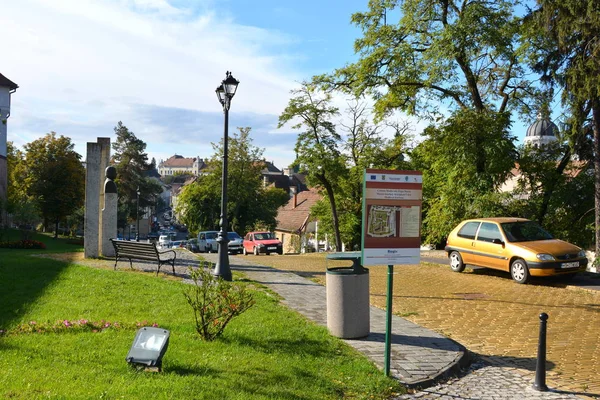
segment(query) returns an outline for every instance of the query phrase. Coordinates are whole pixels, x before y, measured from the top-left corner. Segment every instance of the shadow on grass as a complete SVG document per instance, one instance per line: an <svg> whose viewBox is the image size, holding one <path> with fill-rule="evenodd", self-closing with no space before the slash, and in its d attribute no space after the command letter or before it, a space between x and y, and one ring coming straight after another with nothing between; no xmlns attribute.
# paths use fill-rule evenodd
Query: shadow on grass
<svg viewBox="0 0 600 400"><path fill-rule="evenodd" d="M20 320L30 307L46 289L61 273L68 265L70 261L67 255L63 262L47 258L31 257L42 252L44 250L32 250L0 249L0 305L0 329L6 329L13 323ZM46 237L45 242L54 240Z"/></svg>
<svg viewBox="0 0 600 400"><path fill-rule="evenodd" d="M277 339L265 340L255 340L254 338L245 336L236 336L235 338L229 339L221 338L224 343L235 343L243 346L247 346L254 350L258 350L264 353L271 354L277 353L298 354L303 354L315 357L332 357L338 355L335 350L331 348L331 345L325 342L303 338L296 340L281 340Z"/></svg>

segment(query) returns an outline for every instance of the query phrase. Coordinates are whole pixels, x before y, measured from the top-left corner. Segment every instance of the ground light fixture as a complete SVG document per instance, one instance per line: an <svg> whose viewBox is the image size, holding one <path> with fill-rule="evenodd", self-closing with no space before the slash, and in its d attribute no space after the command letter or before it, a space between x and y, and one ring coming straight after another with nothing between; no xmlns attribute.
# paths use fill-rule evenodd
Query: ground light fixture
<svg viewBox="0 0 600 400"><path fill-rule="evenodd" d="M229 241L228 237L227 200L228 159L228 134L229 112L231 101L235 94L239 83L239 81L233 77L230 71L226 71L226 77L216 89L217 97L223 108L224 114L223 160L222 173L221 213L220 218L220 229L217 240L219 245L218 252L218 260L212 274L227 281L232 281L232 275L229 263L228 250L228 245Z"/></svg>
<svg viewBox="0 0 600 400"><path fill-rule="evenodd" d="M144 366L147 368L156 368L159 372L162 367L162 359L167 350L169 342L170 332L165 329L154 327L141 327L137 332L133 343L126 358L127 362L133 365Z"/></svg>

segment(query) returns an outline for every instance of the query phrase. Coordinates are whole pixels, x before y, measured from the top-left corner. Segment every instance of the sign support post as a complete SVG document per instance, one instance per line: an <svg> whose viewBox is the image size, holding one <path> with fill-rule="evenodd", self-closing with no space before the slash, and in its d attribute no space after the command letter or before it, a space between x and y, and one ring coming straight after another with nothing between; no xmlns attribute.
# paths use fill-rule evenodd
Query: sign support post
<svg viewBox="0 0 600 400"><path fill-rule="evenodd" d="M388 265L386 315L386 326L384 360L384 375L390 376L391 349L393 283L394 265L403 264L420 264L420 241L422 190L422 174L418 171L409 171L366 169L363 178L362 231L362 249L361 258L363 266L376 265Z"/></svg>
<svg viewBox="0 0 600 400"><path fill-rule="evenodd" d="M393 284L393 275L394 265L388 265L387 295L386 316L386 328L385 343L384 366L384 372L385 376L389 376L390 372L390 365L391 343L392 312Z"/></svg>

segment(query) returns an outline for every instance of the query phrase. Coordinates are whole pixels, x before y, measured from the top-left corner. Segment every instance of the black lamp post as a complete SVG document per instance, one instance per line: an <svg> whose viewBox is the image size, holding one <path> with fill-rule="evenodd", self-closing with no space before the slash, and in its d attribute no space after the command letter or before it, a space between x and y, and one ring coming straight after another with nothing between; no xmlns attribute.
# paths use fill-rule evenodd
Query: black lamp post
<svg viewBox="0 0 600 400"><path fill-rule="evenodd" d="M138 185L136 192L137 196L136 197L136 225L137 223L136 230L136 241L139 242L139 202L140 190Z"/></svg>
<svg viewBox="0 0 600 400"><path fill-rule="evenodd" d="M219 102L223 105L224 117L223 160L222 173L222 185L220 225L217 241L219 245L218 254L218 261L213 272L214 275L228 281L232 281L232 275L229 263L228 252L228 245L229 241L228 237L227 202L228 155L228 127L229 111L231 100L236 92L239 81L234 78L228 70L226 73L226 79L222 81L220 86L216 88L216 92Z"/></svg>

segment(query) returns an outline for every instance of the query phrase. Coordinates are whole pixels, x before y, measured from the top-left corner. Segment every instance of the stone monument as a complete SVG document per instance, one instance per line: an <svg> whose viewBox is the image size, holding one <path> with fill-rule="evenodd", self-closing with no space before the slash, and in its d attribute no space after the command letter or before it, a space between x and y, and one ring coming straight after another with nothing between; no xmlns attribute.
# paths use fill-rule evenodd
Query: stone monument
<svg viewBox="0 0 600 400"><path fill-rule="evenodd" d="M86 258L94 258L99 257L105 248L103 244L105 237L116 238L117 234L117 226L115 221L113 233L112 229L112 225L107 226L107 231L103 233L103 213L105 206L109 206L108 210L110 220L113 213L116 217L117 211L116 200L114 203L114 210L111 209L112 204L109 200L110 205L105 202L105 188L106 184L103 178L103 173L108 173L107 169L110 158L110 138L98 138L96 143L92 142L87 142L86 169L85 206L84 225L84 254ZM116 198L116 186L114 186L114 195ZM110 254L103 254L101 255L110 256Z"/></svg>
<svg viewBox="0 0 600 400"><path fill-rule="evenodd" d="M114 181L117 175L117 172L115 167L110 166L106 168L106 179L104 185L104 207L101 216L102 220L101 225L101 251L103 256L107 257L111 257L115 256L115 251L110 239L117 237L117 216L118 204L117 187Z"/></svg>

